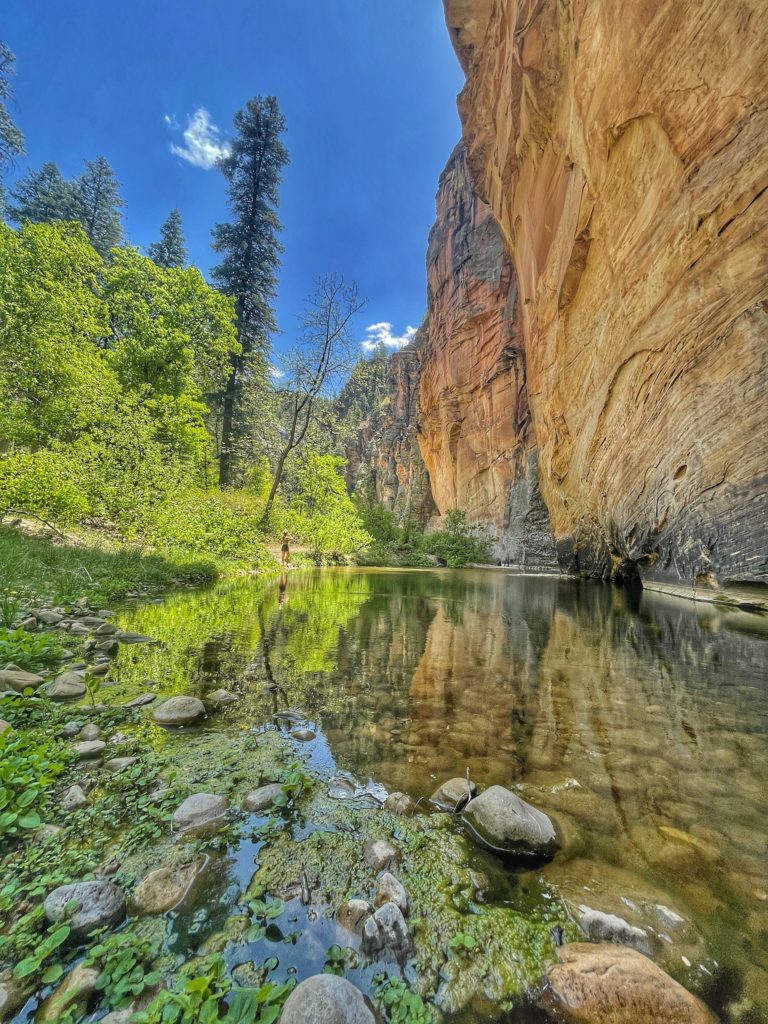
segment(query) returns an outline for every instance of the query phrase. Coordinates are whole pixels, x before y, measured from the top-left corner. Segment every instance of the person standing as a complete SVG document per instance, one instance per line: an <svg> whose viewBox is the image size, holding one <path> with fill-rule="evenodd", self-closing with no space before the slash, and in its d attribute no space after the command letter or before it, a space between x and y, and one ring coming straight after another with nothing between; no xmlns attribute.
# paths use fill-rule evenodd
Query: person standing
<svg viewBox="0 0 768 1024"><path fill-rule="evenodd" d="M283 565L290 565L290 548L289 543L290 539L288 531L284 530L281 543L281 560Z"/></svg>

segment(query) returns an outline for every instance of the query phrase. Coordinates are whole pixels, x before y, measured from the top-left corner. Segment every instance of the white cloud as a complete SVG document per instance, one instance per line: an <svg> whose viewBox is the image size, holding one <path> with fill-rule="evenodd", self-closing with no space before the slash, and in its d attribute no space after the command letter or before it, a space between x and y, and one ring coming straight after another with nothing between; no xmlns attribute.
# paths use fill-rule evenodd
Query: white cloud
<svg viewBox="0 0 768 1024"><path fill-rule="evenodd" d="M274 365L270 365L269 370L270 375L275 379L281 379L286 376L285 371Z"/></svg>
<svg viewBox="0 0 768 1024"><path fill-rule="evenodd" d="M172 143L170 147L172 153L194 165L206 170L212 168L220 158L227 156L230 151L229 144L221 140L219 128L211 122L209 111L200 106L187 120L187 126L183 133L185 145L181 146ZM177 127L174 117L166 115L165 122L171 128Z"/></svg>
<svg viewBox="0 0 768 1024"><path fill-rule="evenodd" d="M165 114L163 119L166 125L173 130L177 130L179 126L175 115L169 115Z"/></svg>
<svg viewBox="0 0 768 1024"><path fill-rule="evenodd" d="M380 345L393 349L400 349L406 346L413 340L417 329L411 325L407 326L403 334L399 335L394 333L393 324L389 322L381 322L370 325L366 328L366 337L361 343L364 351L373 351Z"/></svg>

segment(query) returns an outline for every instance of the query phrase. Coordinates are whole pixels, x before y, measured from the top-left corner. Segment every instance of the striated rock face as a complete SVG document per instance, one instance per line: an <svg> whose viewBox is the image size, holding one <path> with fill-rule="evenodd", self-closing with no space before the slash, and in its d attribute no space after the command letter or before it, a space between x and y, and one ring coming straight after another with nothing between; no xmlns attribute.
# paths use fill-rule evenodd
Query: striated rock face
<svg viewBox="0 0 768 1024"><path fill-rule="evenodd" d="M421 456L417 439L418 427L418 392L421 352L427 332L426 326L422 324L411 345L390 356L386 398L383 403L372 411L367 422L363 424L347 452L348 482L350 489L364 481L369 481L377 499L401 521L408 515L423 523L438 512L433 499L429 475Z"/></svg>
<svg viewBox="0 0 768 1024"><path fill-rule="evenodd" d="M523 411L520 380L526 379L542 485L562 566L597 572L632 574L676 582L768 582L768 401L768 21L763 0L661 0L637 5L608 0L445 0L447 22L468 81L458 101L473 183L493 212L516 268L519 303L507 359L517 365L517 389L510 384L502 399L516 429ZM479 344L467 391L477 388L495 406L493 367L502 356ZM439 505L453 485L428 461ZM486 459L509 452L510 430L494 437ZM440 263L432 261L429 278L435 291ZM459 416L458 446L464 443L466 417ZM434 395L437 384L424 383L423 391ZM533 449L529 436L518 457ZM517 352L525 350L525 378ZM472 307L477 288L466 293Z"/></svg>
<svg viewBox="0 0 768 1024"><path fill-rule="evenodd" d="M515 273L490 208L477 197L470 181L464 149L460 144L453 152L438 184L436 221L430 234L427 258L429 326L422 359L419 395L421 453L430 475L434 497L441 514L453 508L464 509L470 522L484 526L492 539L494 559L521 565L554 565L555 555L546 510L540 497L526 381L525 356Z"/></svg>

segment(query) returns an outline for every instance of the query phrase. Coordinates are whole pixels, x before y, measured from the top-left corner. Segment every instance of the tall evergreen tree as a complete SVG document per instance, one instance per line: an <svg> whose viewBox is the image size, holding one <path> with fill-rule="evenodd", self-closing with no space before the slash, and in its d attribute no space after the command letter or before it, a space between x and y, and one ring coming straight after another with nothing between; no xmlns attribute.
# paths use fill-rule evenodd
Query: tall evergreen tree
<svg viewBox="0 0 768 1024"><path fill-rule="evenodd" d="M1 40L0 43L0 172L13 163L14 157L24 155L24 139L22 133L13 120L8 109L7 103L12 97L11 79L14 74L15 56Z"/></svg>
<svg viewBox="0 0 768 1024"><path fill-rule="evenodd" d="M147 250L147 254L156 264L167 269L181 268L186 265L188 255L183 232L181 216L178 209L174 208L160 229L160 240L150 245Z"/></svg>
<svg viewBox="0 0 768 1024"><path fill-rule="evenodd" d="M76 182L78 205L78 218L82 223L90 242L103 258L107 259L111 248L119 244L122 238L121 208L125 205L119 194L119 184L111 167L105 157L101 156L93 161L85 161L86 169Z"/></svg>
<svg viewBox="0 0 768 1024"><path fill-rule="evenodd" d="M29 170L16 184L10 193L12 202L7 205L9 218L20 225L25 222L48 222L58 220L79 220L79 200L75 184L65 180L55 162L47 162L38 170Z"/></svg>
<svg viewBox="0 0 768 1024"><path fill-rule="evenodd" d="M211 274L222 291L235 298L236 326L242 353L232 357L232 368L223 397L221 423L220 484L225 486L232 482L238 416L244 386L266 372L270 334L276 327L271 301L275 296L282 247L277 238L281 225L276 212L283 169L290 158L281 140L286 124L276 99L271 97L254 97L234 118L236 134L229 155L218 163L227 180L228 198L233 217L231 222L217 225L213 232L213 249L223 255L222 262Z"/></svg>

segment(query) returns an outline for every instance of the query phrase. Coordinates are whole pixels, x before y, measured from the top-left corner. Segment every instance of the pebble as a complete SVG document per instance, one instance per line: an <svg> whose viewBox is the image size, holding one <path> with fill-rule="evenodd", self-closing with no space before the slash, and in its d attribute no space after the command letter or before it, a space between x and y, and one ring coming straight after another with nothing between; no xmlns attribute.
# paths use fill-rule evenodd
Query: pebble
<svg viewBox="0 0 768 1024"><path fill-rule="evenodd" d="M263 786L247 794L243 801L243 809L251 813L257 813L271 807L278 795L283 793L282 785L278 783L271 783Z"/></svg>
<svg viewBox="0 0 768 1024"><path fill-rule="evenodd" d="M173 826L181 832L204 830L220 827L224 824L226 814L229 807L229 801L222 796L204 793L192 794L174 811L172 819Z"/></svg>
<svg viewBox="0 0 768 1024"><path fill-rule="evenodd" d="M61 806L64 810L71 811L77 810L85 807L89 805L89 801L83 789L78 785L74 785L66 791L61 800Z"/></svg>
<svg viewBox="0 0 768 1024"><path fill-rule="evenodd" d="M379 839L377 840L368 840L364 847L364 860L369 867L376 871L387 870L396 867L400 860L400 851L386 840Z"/></svg>
<svg viewBox="0 0 768 1024"><path fill-rule="evenodd" d="M408 900L405 888L399 880L389 872L385 871L378 877L377 890L374 902L376 909L389 902L395 904L405 916L408 911Z"/></svg>
<svg viewBox="0 0 768 1024"><path fill-rule="evenodd" d="M83 726L83 728L79 731L78 736L79 740L88 741L95 740L101 738L102 732L98 725L94 723L90 723Z"/></svg>

